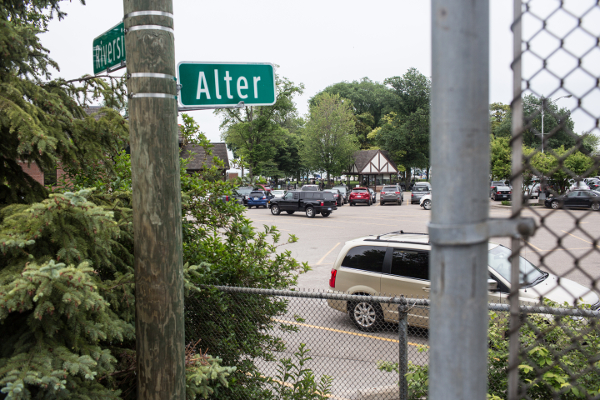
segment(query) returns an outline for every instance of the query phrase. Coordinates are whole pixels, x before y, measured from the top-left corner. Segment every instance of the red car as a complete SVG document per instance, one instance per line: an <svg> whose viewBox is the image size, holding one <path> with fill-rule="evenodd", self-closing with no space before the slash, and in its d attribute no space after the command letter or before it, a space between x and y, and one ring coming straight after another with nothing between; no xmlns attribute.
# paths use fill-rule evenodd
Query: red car
<svg viewBox="0 0 600 400"><path fill-rule="evenodd" d="M350 193L349 200L350 207L359 203L366 203L369 207L372 203L372 199L368 188L364 187L354 187Z"/></svg>

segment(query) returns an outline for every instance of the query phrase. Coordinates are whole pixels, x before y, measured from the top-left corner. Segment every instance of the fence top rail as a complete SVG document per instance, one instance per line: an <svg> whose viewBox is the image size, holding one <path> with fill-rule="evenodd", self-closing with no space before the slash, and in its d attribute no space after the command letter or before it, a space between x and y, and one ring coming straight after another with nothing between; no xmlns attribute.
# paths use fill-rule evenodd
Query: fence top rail
<svg viewBox="0 0 600 400"><path fill-rule="evenodd" d="M215 288L224 292L253 294L270 296L323 299L346 301L362 301L366 300L384 303L412 306L430 306L430 299L420 298L410 298L402 296L387 296L353 295L339 292L327 291L329 292L320 291L284 290L254 288L227 286L216 286L202 285L203 288ZM521 305L519 309L521 313L532 314L540 314L581 317L600 317L600 310L596 310L577 308L538 306L533 306ZM510 304L492 303L488 303L488 311L510 312Z"/></svg>

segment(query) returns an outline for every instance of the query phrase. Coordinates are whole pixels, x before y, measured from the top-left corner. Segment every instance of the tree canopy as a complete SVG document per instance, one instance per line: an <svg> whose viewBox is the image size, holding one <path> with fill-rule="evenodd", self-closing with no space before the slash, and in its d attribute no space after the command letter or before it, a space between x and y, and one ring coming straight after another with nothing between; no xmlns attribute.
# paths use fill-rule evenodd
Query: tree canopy
<svg viewBox="0 0 600 400"><path fill-rule="evenodd" d="M270 166L280 147L285 146L287 129L298 117L293 97L302 94L304 88L302 84L297 85L285 78L277 76L276 80L277 90L277 96L275 104L271 106L250 106L239 109L221 109L215 110L215 114L221 116L221 125L222 137L233 154L235 158L242 156L249 166L251 176L261 174L261 166Z"/></svg>
<svg viewBox="0 0 600 400"><path fill-rule="evenodd" d="M11 0L0 3L0 125L0 204L32 202L44 199L48 195L43 186L24 172L21 166L35 164L43 171L54 170L59 163L64 170L78 168L84 159L88 165L104 166L110 174L110 165L102 162L123 148L123 144L127 137L126 122L117 111L125 100L122 82L86 77L79 81L51 80L51 68L59 69L39 40L39 35L46 31L49 19L55 14L60 18L64 17L57 0L45 0L27 1ZM99 100L107 105L97 119L86 114L85 108L93 100Z"/></svg>
<svg viewBox="0 0 600 400"><path fill-rule="evenodd" d="M402 77L398 76L386 79L385 83L391 87L394 95L392 103L393 111L385 116L380 128L373 131L370 135L382 149L388 150L396 163L405 167L406 171L406 180L407 188L411 178L411 173L410 169L414 167L427 168L429 164L430 131L429 124L431 80L412 67Z"/></svg>
<svg viewBox="0 0 600 400"><path fill-rule="evenodd" d="M368 78L364 76L360 81L342 82L329 86L309 100L309 105L313 106L318 96L322 93L336 94L343 98L350 100L352 105L352 110L355 117L355 121L356 135L362 149L370 149L374 144L368 139L367 135L380 124L381 119L390 109L390 105L392 101L392 95L388 87L383 84L372 81Z"/></svg>
<svg viewBox="0 0 600 400"><path fill-rule="evenodd" d="M351 163L351 157L359 148L355 134L355 122L350 101L343 99L337 94L323 93L315 99L314 104L310 109L310 113L305 130L302 157L306 165L317 171L326 171L329 179L331 175L337 176L346 170Z"/></svg>

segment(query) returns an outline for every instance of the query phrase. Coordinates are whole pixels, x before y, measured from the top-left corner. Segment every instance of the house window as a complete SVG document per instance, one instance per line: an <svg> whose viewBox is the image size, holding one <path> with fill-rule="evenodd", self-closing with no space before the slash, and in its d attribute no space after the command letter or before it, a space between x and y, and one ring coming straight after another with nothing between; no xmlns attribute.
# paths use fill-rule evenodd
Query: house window
<svg viewBox="0 0 600 400"><path fill-rule="evenodd" d="M58 168L54 167L53 168L49 168L44 170L44 185L47 186L56 186L57 184L57 169Z"/></svg>

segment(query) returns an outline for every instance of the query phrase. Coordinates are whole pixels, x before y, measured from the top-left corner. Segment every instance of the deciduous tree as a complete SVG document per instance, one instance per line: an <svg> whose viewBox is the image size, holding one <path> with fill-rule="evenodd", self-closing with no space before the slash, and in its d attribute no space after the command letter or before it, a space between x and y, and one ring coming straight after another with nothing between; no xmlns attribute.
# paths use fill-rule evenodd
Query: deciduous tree
<svg viewBox="0 0 600 400"><path fill-rule="evenodd" d="M326 171L328 182L331 175L339 175L346 170L351 163L351 157L359 147L358 142L354 134L355 130L355 121L350 101L342 98L336 94L323 93L316 98L310 109L310 114L306 125L302 155L306 165L317 171Z"/></svg>
<svg viewBox="0 0 600 400"><path fill-rule="evenodd" d="M216 109L215 114L221 117L221 123L222 139L226 142L229 149L234 153L234 157L242 156L249 166L251 177L260 173L260 164L272 161L276 154L279 147L283 145L286 132L286 125L298 117L293 97L303 93L303 84L297 85L287 79L278 76L276 80L277 88L277 95L275 104L271 106L250 106L239 109Z"/></svg>

